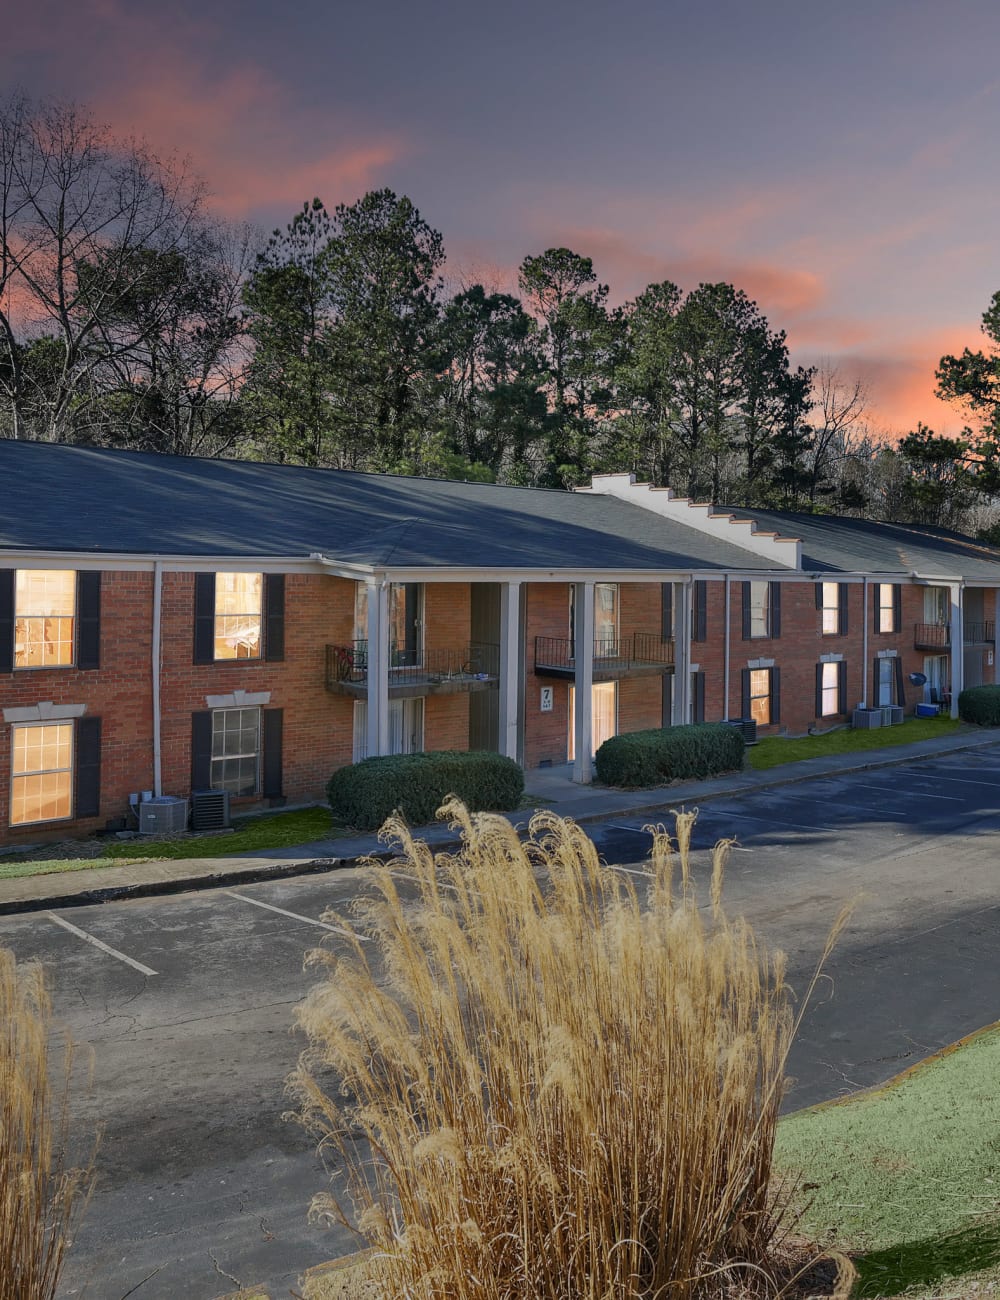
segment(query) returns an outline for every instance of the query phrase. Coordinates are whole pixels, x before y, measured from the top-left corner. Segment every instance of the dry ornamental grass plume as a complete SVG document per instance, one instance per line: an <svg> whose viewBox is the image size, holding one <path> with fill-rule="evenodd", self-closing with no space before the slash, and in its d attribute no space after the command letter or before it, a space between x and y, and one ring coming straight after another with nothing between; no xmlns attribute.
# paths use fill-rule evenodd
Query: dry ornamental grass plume
<svg viewBox="0 0 1000 1300"><path fill-rule="evenodd" d="M60 1065L64 1084L53 1088L50 1071L51 1004L40 965L18 965L11 951L0 948L0 1300L51 1300L55 1293L71 1229L88 1196L93 1177L92 1162L84 1169L68 1169L65 1164L69 1124L69 1083L73 1065L72 1046L67 1044Z"/></svg>
<svg viewBox="0 0 1000 1300"><path fill-rule="evenodd" d="M450 803L441 811L462 829L462 850L436 856L395 819L384 830L403 847L396 863L370 865L377 900L357 905L350 956L311 955L329 968L298 1012L310 1042L289 1082L302 1120L342 1153L350 1179L350 1204L319 1196L312 1209L356 1229L372 1249L366 1266L375 1294L419 1300L624 1300L786 1295L797 1264L782 1237L781 1210L771 1185L772 1145L793 1029L783 955L764 952L743 920L729 921L721 905L722 878L730 842L716 845L708 918L697 907L691 872L692 813L677 815L676 840L656 827L645 903L629 878L603 865L588 837L573 822L540 812L523 844L506 819Z"/></svg>

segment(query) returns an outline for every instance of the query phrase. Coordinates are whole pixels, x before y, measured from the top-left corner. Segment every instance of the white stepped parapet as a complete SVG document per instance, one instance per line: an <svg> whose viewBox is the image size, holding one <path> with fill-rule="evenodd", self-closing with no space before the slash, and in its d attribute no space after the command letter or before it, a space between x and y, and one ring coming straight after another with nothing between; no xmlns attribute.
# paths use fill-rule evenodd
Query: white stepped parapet
<svg viewBox="0 0 1000 1300"><path fill-rule="evenodd" d="M796 569L801 568L801 540L793 537L782 537L773 532L760 531L755 521L724 512L715 512L711 503L699 503L678 495L669 488L660 488L637 482L634 473L594 475L590 487L577 487L575 491L612 496L720 540L729 542L761 557L785 567Z"/></svg>

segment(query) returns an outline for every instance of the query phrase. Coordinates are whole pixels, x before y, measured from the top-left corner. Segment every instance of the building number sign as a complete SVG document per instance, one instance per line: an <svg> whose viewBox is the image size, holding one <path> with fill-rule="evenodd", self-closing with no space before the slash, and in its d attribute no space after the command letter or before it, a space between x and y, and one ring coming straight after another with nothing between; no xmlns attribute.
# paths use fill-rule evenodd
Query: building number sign
<svg viewBox="0 0 1000 1300"><path fill-rule="evenodd" d="M540 712L549 712L553 711L554 690L552 686L544 686L540 688Z"/></svg>

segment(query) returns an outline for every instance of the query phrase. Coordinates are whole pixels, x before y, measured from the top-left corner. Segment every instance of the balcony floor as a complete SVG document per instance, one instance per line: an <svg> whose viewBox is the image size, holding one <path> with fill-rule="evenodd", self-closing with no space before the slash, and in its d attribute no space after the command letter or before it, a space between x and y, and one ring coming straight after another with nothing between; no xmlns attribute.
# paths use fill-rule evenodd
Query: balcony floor
<svg viewBox="0 0 1000 1300"><path fill-rule="evenodd" d="M448 676L429 672L421 673L407 668L405 679L398 677L390 670L388 693L391 699L424 697L430 695L444 695L481 692L495 688L499 682L496 676L459 674ZM327 682L327 689L333 693L366 700L368 693L367 681L336 680Z"/></svg>

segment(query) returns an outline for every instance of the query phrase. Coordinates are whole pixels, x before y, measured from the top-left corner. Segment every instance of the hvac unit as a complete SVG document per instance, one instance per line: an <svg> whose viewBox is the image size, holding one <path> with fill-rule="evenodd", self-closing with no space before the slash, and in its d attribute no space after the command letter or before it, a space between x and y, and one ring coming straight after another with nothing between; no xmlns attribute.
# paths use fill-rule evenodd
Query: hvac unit
<svg viewBox="0 0 1000 1300"><path fill-rule="evenodd" d="M749 745L757 743L757 723L755 719L751 718L740 718L738 719L727 719L725 724L735 727L740 731L745 744Z"/></svg>
<svg viewBox="0 0 1000 1300"><path fill-rule="evenodd" d="M852 720L852 728L857 729L871 729L881 727L883 723L883 710L879 708L872 709L858 708L853 711Z"/></svg>
<svg viewBox="0 0 1000 1300"><path fill-rule="evenodd" d="M161 835L182 833L186 830L188 818L188 800L179 797L169 796L159 796L140 802L137 807L140 833Z"/></svg>
<svg viewBox="0 0 1000 1300"><path fill-rule="evenodd" d="M230 792L226 790L203 790L192 793L192 808L191 823L193 831L208 831L230 828Z"/></svg>
<svg viewBox="0 0 1000 1300"><path fill-rule="evenodd" d="M900 706L886 706L881 709L882 715L882 726L888 726L903 724L903 708Z"/></svg>

